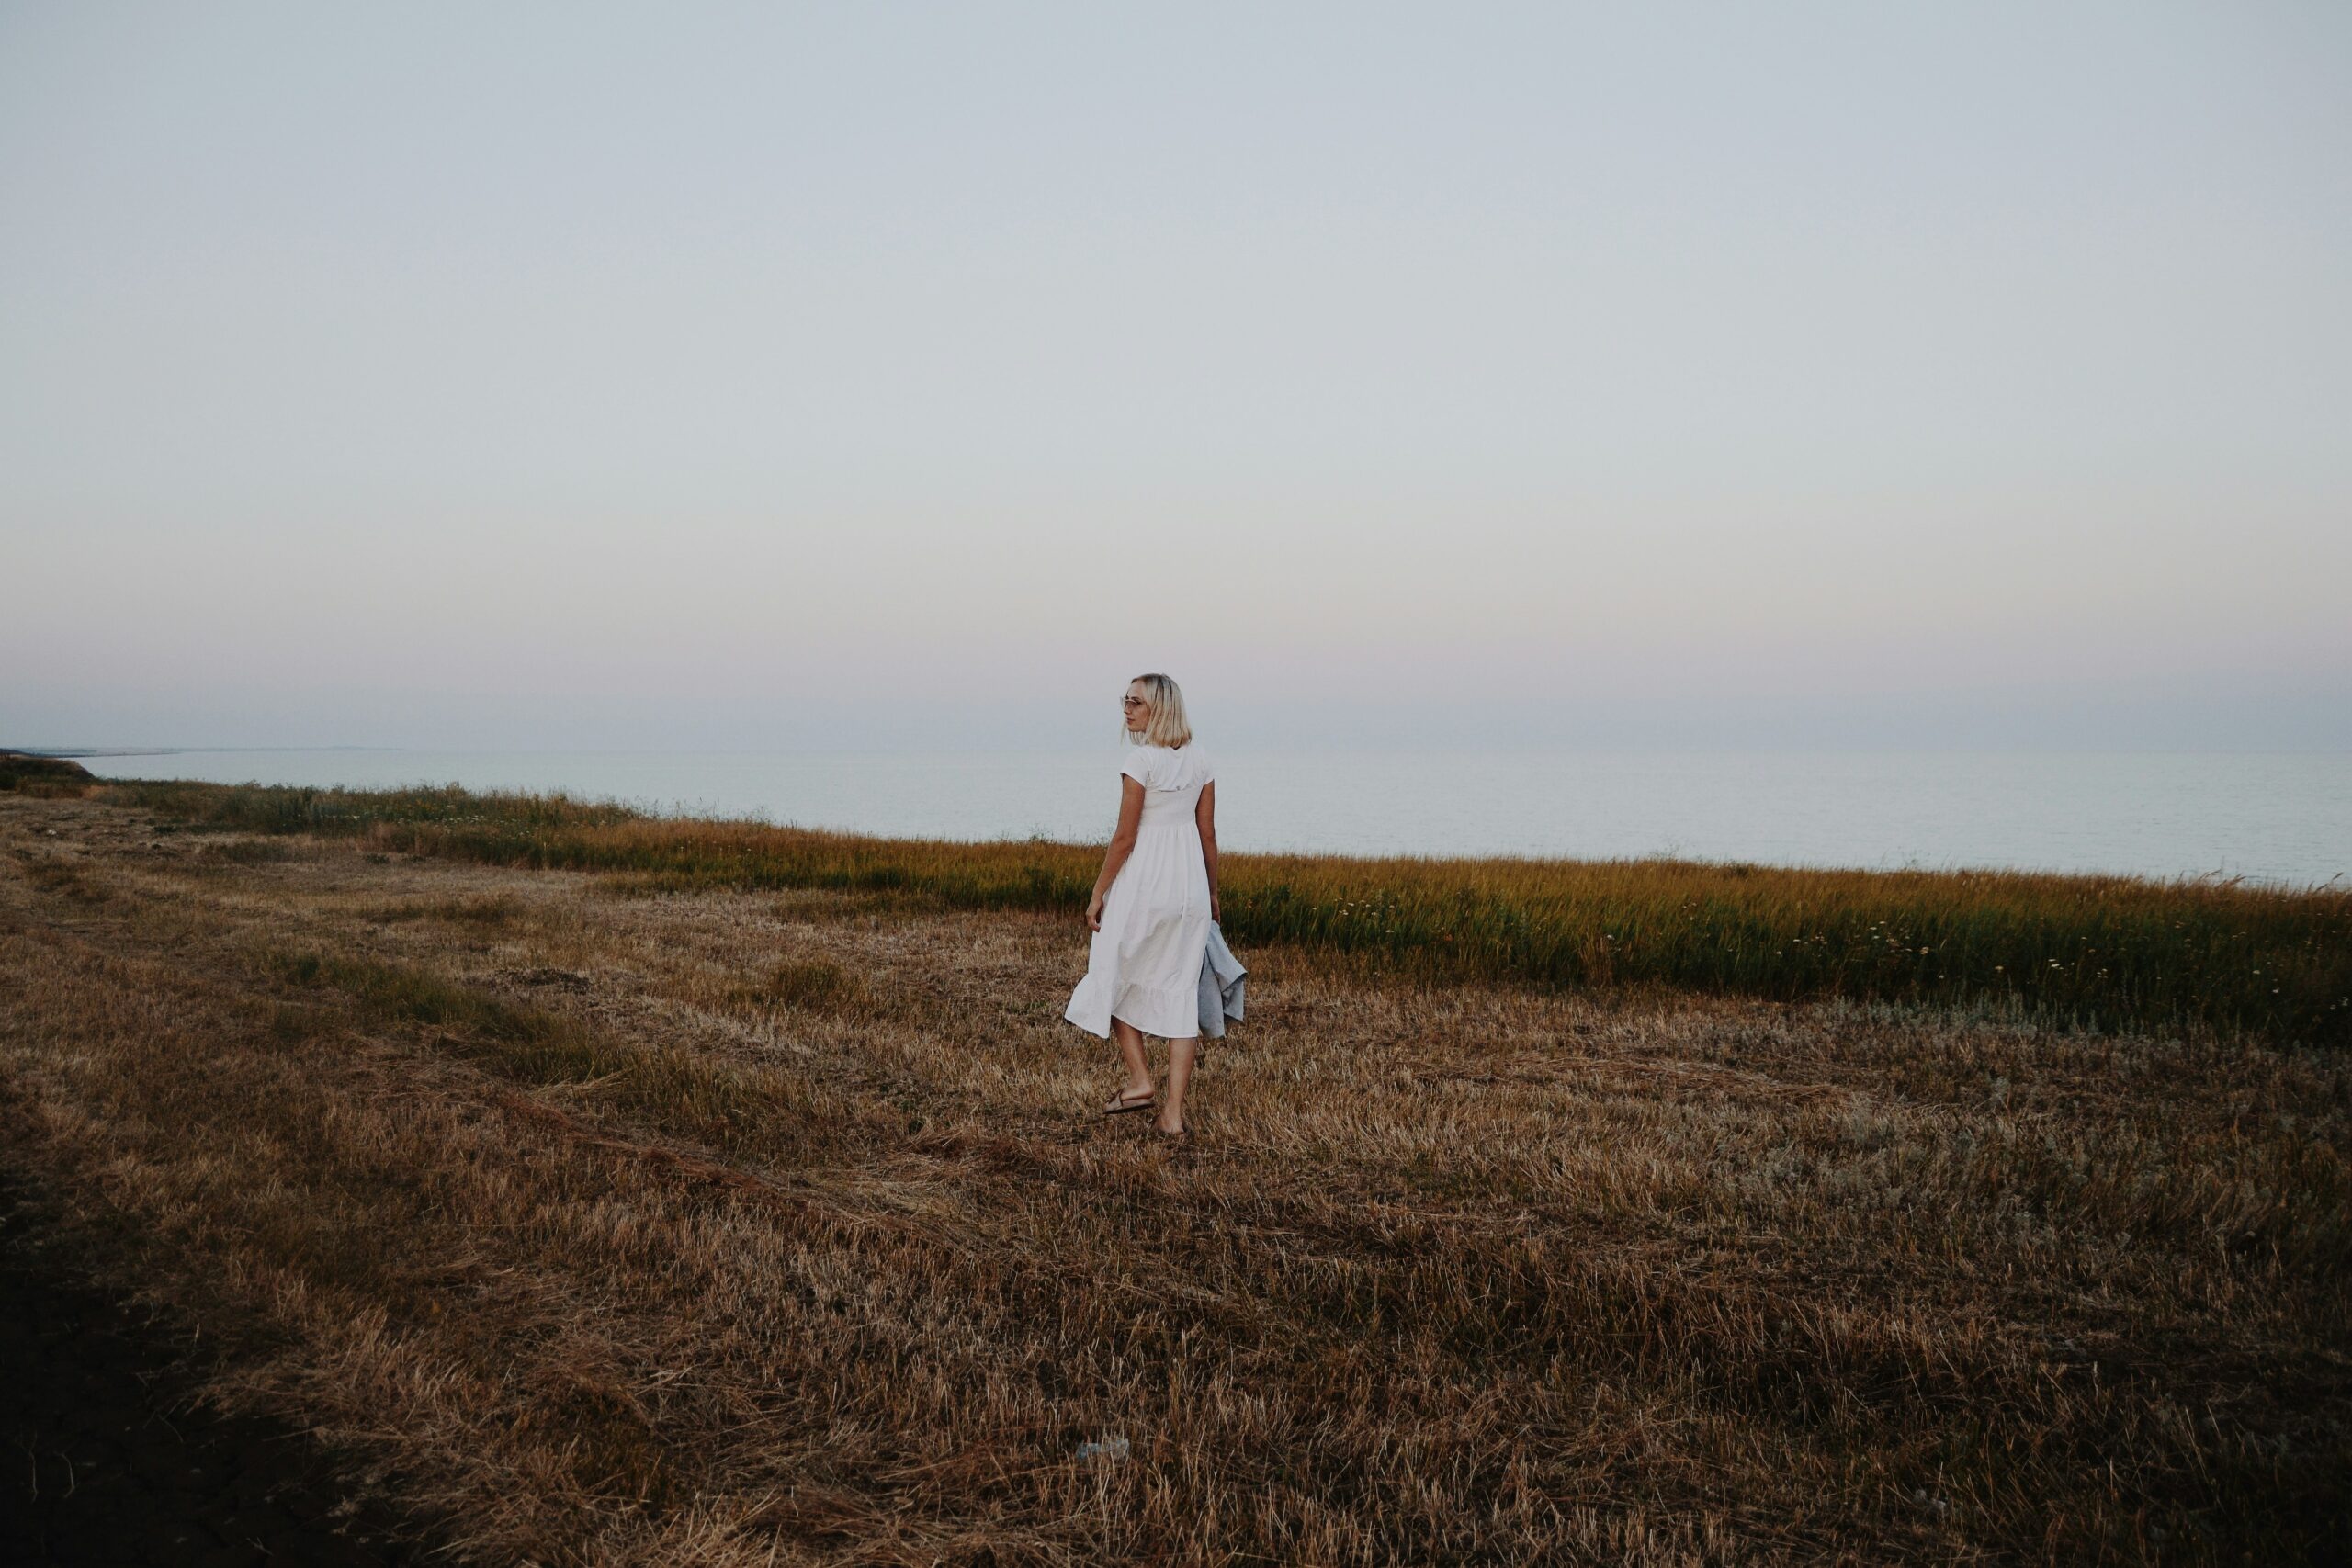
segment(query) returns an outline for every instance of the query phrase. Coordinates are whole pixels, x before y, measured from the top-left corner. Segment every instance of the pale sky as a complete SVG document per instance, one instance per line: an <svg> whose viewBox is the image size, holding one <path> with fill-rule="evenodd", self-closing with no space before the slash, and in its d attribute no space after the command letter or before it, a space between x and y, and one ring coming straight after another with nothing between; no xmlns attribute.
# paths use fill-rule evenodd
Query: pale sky
<svg viewBox="0 0 2352 1568"><path fill-rule="evenodd" d="M0 4L0 745L375 744L526 749L1086 743L1104 738L1127 676L1163 668L1184 682L1204 733L1230 740L2331 749L2352 748L2352 8L2336 0L2087 4L831 6Z"/></svg>

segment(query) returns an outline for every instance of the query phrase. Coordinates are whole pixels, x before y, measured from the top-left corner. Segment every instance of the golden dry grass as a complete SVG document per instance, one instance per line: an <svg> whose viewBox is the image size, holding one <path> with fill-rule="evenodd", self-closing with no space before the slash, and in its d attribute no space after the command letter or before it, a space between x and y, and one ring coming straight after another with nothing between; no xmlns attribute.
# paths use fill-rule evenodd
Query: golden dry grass
<svg viewBox="0 0 2352 1568"><path fill-rule="evenodd" d="M62 1200L98 1266L202 1325L223 1403L272 1407L378 1458L387 1489L443 1512L475 1561L573 1563L2328 1560L2347 1528L2352 1073L2344 1055L2197 1038L2072 1035L1897 1008L1379 982L1308 951L1251 950L1251 1018L1204 1056L1190 1151L1093 1111L1112 1076L1109 1050L1058 1021L1083 959L1082 932L1055 913L932 909L872 892L690 890L395 853L365 839L191 834L121 803L0 796L0 1128L6 1157Z"/></svg>
<svg viewBox="0 0 2352 1568"><path fill-rule="evenodd" d="M1785 1001L1838 998L1939 1005L2114 1033L2197 1028L2287 1045L2352 1045L2352 889L2006 871L1884 872L1683 862L1227 853L1220 861L1223 929L1230 941L1352 954L1366 976L1434 982L1487 981L1568 988L1643 986ZM734 821L652 817L611 802L447 788L356 790L165 781L97 784L102 795L204 829L365 837L379 849L512 866L639 874L650 888L673 891L820 889L891 893L944 908L1079 912L1097 874L1103 846L1031 840L905 840Z"/></svg>

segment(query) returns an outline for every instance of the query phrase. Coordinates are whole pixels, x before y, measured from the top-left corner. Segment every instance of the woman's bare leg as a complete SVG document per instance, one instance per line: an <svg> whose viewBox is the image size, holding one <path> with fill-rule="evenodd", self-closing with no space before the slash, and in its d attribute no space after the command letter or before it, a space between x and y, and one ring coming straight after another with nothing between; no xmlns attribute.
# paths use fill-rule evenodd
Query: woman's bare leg
<svg viewBox="0 0 2352 1568"><path fill-rule="evenodd" d="M1169 1041L1169 1071L1167 1093L1157 1123L1160 1131L1174 1134L1184 1131L1183 1100L1196 1059L1199 1039L1195 1037Z"/></svg>
<svg viewBox="0 0 2352 1568"><path fill-rule="evenodd" d="M1145 1054L1141 1033L1125 1021L1114 1018L1112 1022L1112 1031L1125 1064L1125 1077L1123 1093L1127 1099L1136 1099L1151 1092L1154 1087Z"/></svg>

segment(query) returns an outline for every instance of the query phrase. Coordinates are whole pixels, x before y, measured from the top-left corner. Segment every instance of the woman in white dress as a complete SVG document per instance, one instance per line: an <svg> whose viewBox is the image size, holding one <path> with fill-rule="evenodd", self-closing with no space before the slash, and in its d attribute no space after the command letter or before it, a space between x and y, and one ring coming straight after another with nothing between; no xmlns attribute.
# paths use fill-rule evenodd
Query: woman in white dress
<svg viewBox="0 0 2352 1568"><path fill-rule="evenodd" d="M1127 739L1118 820L1086 912L1091 937L1088 972L1072 994L1065 1018L1094 1035L1115 1037L1125 1066L1125 1085L1103 1108L1108 1115L1153 1108L1155 1089L1141 1041L1146 1032L1169 1040L1167 1096L1155 1121L1160 1133L1184 1135L1183 1102L1198 1049L1202 980L1211 922L1219 917L1212 767L1194 747L1180 689L1166 674L1136 677L1123 699Z"/></svg>

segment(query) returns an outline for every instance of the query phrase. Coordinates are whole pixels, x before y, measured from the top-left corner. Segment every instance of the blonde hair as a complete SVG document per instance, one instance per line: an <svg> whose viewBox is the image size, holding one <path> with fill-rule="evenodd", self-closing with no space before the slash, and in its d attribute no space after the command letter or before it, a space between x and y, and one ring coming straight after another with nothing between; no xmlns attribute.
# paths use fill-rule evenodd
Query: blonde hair
<svg viewBox="0 0 2352 1568"><path fill-rule="evenodd" d="M1139 734L1141 744L1176 749L1189 744L1193 737L1182 692L1176 682L1166 674L1152 673L1136 676L1130 684L1138 686L1149 715ZM1138 732L1130 724L1125 736L1131 740L1138 739Z"/></svg>

